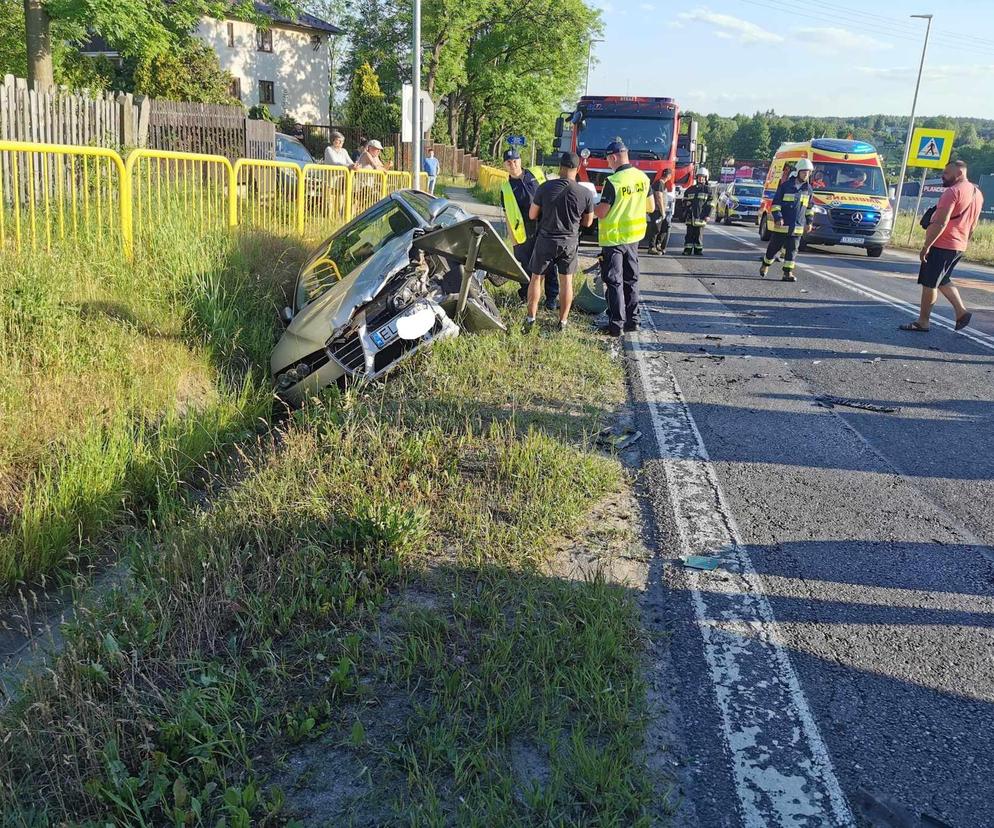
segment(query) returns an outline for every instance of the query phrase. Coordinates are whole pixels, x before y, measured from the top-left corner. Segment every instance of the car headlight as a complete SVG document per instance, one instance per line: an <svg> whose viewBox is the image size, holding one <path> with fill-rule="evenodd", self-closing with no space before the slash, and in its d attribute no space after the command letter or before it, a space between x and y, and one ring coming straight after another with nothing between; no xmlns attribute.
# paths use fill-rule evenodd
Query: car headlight
<svg viewBox="0 0 994 828"><path fill-rule="evenodd" d="M829 211L824 207L816 204L813 208L813 213L821 215L827 215Z"/></svg>

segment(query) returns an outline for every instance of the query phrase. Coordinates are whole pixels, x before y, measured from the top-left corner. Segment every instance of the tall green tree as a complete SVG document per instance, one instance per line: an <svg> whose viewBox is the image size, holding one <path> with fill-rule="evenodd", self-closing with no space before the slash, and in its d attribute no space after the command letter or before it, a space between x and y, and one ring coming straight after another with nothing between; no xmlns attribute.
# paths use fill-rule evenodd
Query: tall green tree
<svg viewBox="0 0 994 828"><path fill-rule="evenodd" d="M732 155L741 159L764 159L770 157L771 153L770 138L770 131L766 116L758 113L740 125L731 142Z"/></svg>
<svg viewBox="0 0 994 828"><path fill-rule="evenodd" d="M345 116L349 125L358 128L365 138L380 138L399 130L399 106L389 103L380 87L378 78L374 68L366 61L357 68L354 75L345 109Z"/></svg>

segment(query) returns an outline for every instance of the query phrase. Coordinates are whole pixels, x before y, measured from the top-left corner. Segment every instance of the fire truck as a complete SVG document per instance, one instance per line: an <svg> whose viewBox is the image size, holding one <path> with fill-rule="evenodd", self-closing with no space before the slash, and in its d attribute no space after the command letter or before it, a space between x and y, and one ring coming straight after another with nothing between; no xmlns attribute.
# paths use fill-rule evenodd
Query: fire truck
<svg viewBox="0 0 994 828"><path fill-rule="evenodd" d="M556 124L556 148L560 151L571 150L582 158L577 180L591 183L599 193L611 171L606 160L606 147L613 140L620 137L629 149L631 163L646 173L654 184L666 167L674 171L670 189L677 189L677 195L692 184L696 167L706 162L706 149L697 141L698 127L696 120L690 119L683 125L678 105L671 97L583 96L574 111L560 116ZM676 202L675 220L682 220L682 199Z"/></svg>

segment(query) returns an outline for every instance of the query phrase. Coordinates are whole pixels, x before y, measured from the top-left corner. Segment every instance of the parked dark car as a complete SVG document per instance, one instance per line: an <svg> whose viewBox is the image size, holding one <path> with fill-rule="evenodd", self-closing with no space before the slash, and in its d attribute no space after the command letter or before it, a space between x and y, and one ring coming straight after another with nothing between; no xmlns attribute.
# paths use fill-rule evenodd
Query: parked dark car
<svg viewBox="0 0 994 828"><path fill-rule="evenodd" d="M393 192L344 226L318 247L298 275L292 304L282 312L286 330L271 355L271 370L278 396L296 405L327 385L379 378L432 342L467 332L505 330L498 309L485 288L486 278L498 284L507 278L526 285L529 279L493 227L484 219L470 215L453 203L413 189Z"/></svg>

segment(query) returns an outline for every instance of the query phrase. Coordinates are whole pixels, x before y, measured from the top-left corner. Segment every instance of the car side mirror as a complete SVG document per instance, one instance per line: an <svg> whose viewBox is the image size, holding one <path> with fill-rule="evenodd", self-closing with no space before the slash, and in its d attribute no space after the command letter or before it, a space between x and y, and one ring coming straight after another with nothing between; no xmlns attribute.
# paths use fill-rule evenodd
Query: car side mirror
<svg viewBox="0 0 994 828"><path fill-rule="evenodd" d="M428 222L433 225L440 215L446 210L449 205L449 201L444 198L435 198L429 205L429 211Z"/></svg>
<svg viewBox="0 0 994 828"><path fill-rule="evenodd" d="M564 120L562 116L557 118L555 126L555 136L558 140L558 138L562 137L564 129Z"/></svg>
<svg viewBox="0 0 994 828"><path fill-rule="evenodd" d="M293 316L293 312L291 308L287 306L282 309L280 313L280 319L284 326L288 326L292 322Z"/></svg>

